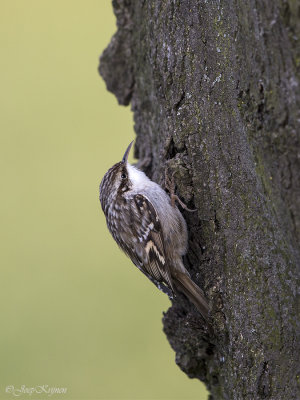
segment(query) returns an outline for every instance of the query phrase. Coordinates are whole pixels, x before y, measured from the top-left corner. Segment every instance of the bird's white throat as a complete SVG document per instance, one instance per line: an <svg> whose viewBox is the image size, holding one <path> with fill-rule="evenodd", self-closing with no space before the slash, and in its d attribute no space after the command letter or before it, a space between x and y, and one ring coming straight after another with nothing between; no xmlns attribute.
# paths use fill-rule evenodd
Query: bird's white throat
<svg viewBox="0 0 300 400"><path fill-rule="evenodd" d="M140 187L148 184L151 183L150 179L146 176L144 172L141 171L128 163L126 165L130 181L131 181L134 187Z"/></svg>

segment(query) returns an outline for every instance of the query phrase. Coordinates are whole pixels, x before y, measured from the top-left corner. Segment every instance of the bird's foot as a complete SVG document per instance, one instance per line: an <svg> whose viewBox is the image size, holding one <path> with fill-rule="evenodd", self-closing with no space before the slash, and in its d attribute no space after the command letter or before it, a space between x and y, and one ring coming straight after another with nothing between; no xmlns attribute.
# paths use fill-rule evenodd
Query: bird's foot
<svg viewBox="0 0 300 400"><path fill-rule="evenodd" d="M175 207L175 202L177 201L183 209L187 210L185 211L193 212L198 211L195 209L191 209L187 207L185 203L181 201L179 197L175 194L175 180L174 176L175 172L172 173L171 178L169 177L168 173L168 169L166 169L165 172L165 187L168 191L170 195L171 203L172 207Z"/></svg>

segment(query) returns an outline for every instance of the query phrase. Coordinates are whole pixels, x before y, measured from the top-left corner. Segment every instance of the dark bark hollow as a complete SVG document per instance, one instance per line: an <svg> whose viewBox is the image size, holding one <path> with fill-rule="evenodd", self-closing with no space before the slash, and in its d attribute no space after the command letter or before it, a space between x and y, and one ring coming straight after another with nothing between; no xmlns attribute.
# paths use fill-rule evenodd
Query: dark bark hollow
<svg viewBox="0 0 300 400"><path fill-rule="evenodd" d="M162 0L114 0L113 4L119 28L101 57L100 72L109 88L117 97L120 104L132 104L137 138L135 151L148 175L162 184L165 168L174 173L178 195L192 208L196 206L198 213L183 213L189 226L189 250L185 263L195 281L205 290L211 306L211 321L215 335L207 335L203 321L183 296L176 300L163 319L165 332L176 353L176 361L184 372L205 382L211 392L211 399L300 399L299 297L297 293L299 280L300 206L300 102L299 87L300 65L300 3L295 0L250 1Z"/></svg>

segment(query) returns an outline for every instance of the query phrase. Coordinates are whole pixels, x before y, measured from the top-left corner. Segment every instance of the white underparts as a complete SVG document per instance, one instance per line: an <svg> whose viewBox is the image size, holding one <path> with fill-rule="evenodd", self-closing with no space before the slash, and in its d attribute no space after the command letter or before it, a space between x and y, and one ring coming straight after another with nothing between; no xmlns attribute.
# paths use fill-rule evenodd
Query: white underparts
<svg viewBox="0 0 300 400"><path fill-rule="evenodd" d="M139 187L151 182L147 176L141 171L128 163L126 165L130 181L131 181L134 187Z"/></svg>

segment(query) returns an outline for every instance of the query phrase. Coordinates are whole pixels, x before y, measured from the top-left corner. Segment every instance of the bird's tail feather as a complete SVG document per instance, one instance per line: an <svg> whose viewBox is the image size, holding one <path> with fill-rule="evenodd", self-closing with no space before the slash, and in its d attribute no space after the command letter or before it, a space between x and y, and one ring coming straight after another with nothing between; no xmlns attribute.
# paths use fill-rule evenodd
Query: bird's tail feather
<svg viewBox="0 0 300 400"><path fill-rule="evenodd" d="M175 285L178 290L186 295L191 302L195 305L201 314L206 321L208 319L209 311L209 307L207 301L203 292L191 279L188 275L180 271L176 271L176 275L172 277Z"/></svg>

